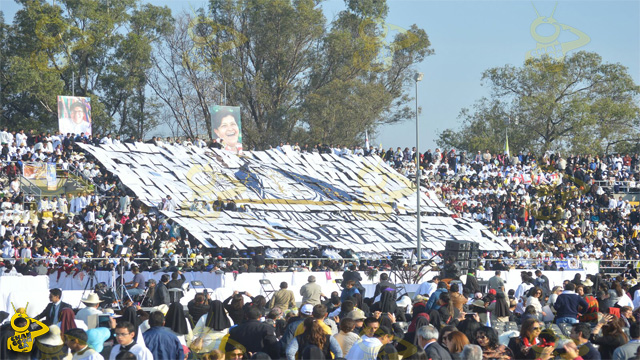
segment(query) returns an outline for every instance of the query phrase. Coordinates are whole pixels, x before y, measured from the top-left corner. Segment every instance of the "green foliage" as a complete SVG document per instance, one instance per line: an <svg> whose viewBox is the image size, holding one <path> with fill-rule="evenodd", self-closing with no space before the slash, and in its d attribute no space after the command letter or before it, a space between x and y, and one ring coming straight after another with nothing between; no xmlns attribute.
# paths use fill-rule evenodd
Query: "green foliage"
<svg viewBox="0 0 640 360"><path fill-rule="evenodd" d="M347 1L347 8L329 25L316 1L308 0L287 1L283 0L211 0L208 16L217 27L209 30L212 35L203 47L207 63L219 70L222 79L227 83L227 104L242 106L243 112L243 140L247 145L260 147L285 141L325 142L355 144L368 129L372 134L378 125L411 118L409 88L413 66L432 53L426 33L414 25L409 32L401 28L391 41L384 37L385 32L393 33L384 22L388 9L385 1ZM221 51L220 43L233 45Z"/></svg>
<svg viewBox="0 0 640 360"><path fill-rule="evenodd" d="M153 99L148 99L145 93L146 80L145 74L151 66L149 60L152 43L161 34L171 31L171 15L168 9L148 5L138 6L137 0L57 0L53 6L49 1L35 0L18 0L22 7L16 14L12 25L2 24L6 35L0 45L3 56L2 97L2 121L12 128L32 128L43 131L53 131L57 129L57 95L71 95L74 88L76 96L92 97L93 134L119 129L126 134L140 136L157 124L150 118Z"/></svg>
<svg viewBox="0 0 640 360"><path fill-rule="evenodd" d="M596 53L578 52L562 61L547 57L528 59L522 68L510 66L486 70L483 74L483 80L489 83L492 97L479 100L474 106L474 112L464 108L459 115L463 122L459 131L448 129L439 135L438 145L442 147L454 147L473 152L488 149L493 152L501 152L504 148L505 131L508 130L511 153L522 150L540 153L547 151L569 151L575 153L608 153L612 151L636 147L639 141L640 109L638 105L638 96L640 89L633 81L626 68L619 64L605 64Z"/></svg>
<svg viewBox="0 0 640 360"><path fill-rule="evenodd" d="M384 21L389 9L384 0L345 0L345 9L331 22L326 21L319 0L210 0L208 9L198 9L195 14L172 17L169 9L144 3L140 0L57 0L54 5L44 0L17 0L22 7L10 25L3 22L0 31L0 50L2 121L13 128L25 127L53 131L57 128L57 95L74 95L91 97L94 134L114 131L142 138L159 125L159 118L167 118L174 135L211 135L209 107L222 103L241 106L243 139L248 147L260 147L284 141L326 142L352 145L360 141L365 130L373 134L379 125L412 118L413 67L432 53L426 32L414 25L407 30Z"/></svg>

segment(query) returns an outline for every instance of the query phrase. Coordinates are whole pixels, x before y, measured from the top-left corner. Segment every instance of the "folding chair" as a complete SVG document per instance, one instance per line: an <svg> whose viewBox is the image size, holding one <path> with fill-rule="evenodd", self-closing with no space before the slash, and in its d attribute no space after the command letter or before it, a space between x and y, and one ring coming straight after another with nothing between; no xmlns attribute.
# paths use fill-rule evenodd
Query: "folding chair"
<svg viewBox="0 0 640 360"><path fill-rule="evenodd" d="M168 289L169 293L170 302L172 303L177 302L184 296L184 293L182 289L178 288L170 288L172 289Z"/></svg>
<svg viewBox="0 0 640 360"><path fill-rule="evenodd" d="M190 282L190 286L197 292L195 293L203 292L207 292L207 290L202 281L196 280ZM202 288L202 291L198 291L198 287Z"/></svg>
<svg viewBox="0 0 640 360"><path fill-rule="evenodd" d="M341 292L343 289L342 285L343 279L335 279L335 282L338 287L338 288Z"/></svg>
<svg viewBox="0 0 640 360"><path fill-rule="evenodd" d="M269 279L260 279L259 282L261 286L262 290L262 292L264 292L267 303L269 300L270 302L270 298L276 291Z"/></svg>

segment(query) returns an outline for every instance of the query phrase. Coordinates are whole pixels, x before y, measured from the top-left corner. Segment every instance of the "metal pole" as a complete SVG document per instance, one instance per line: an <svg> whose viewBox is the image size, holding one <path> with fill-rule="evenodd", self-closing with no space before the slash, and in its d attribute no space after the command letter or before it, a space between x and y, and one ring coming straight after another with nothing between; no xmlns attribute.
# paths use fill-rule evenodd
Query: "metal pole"
<svg viewBox="0 0 640 360"><path fill-rule="evenodd" d="M420 182L421 176L420 161L419 138L418 104L418 82L422 80L424 74L420 73L416 73L414 77L415 82L416 98L416 167L416 193L417 201L416 199L417 231L417 261L419 264L422 260L421 247L421 211Z"/></svg>

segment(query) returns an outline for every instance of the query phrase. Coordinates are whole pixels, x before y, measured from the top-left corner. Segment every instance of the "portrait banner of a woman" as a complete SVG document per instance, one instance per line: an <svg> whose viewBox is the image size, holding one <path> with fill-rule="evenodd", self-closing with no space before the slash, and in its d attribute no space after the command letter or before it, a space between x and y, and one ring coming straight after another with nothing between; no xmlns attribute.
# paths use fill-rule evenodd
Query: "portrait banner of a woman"
<svg viewBox="0 0 640 360"><path fill-rule="evenodd" d="M90 98L85 97L57 96L58 108L59 129L61 134L73 134L92 135L92 126L91 111Z"/></svg>
<svg viewBox="0 0 640 360"><path fill-rule="evenodd" d="M223 146L225 150L236 152L236 153L242 151L241 115L240 111L240 107L215 105L211 107L211 120L213 132Z"/></svg>

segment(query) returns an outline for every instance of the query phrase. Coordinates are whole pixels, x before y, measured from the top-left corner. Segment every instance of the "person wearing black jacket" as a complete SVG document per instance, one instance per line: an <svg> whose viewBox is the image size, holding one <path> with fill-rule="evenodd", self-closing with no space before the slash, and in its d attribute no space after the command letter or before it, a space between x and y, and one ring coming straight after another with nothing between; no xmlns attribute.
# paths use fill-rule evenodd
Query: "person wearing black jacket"
<svg viewBox="0 0 640 360"><path fill-rule="evenodd" d="M255 307L251 307L246 311L247 320L235 327L229 329L229 337L227 342L227 346L232 346L236 344L242 345L246 352L254 353L259 352L267 353L273 359L279 358L279 348L274 327L260 321L262 314L260 310Z"/></svg>
<svg viewBox="0 0 640 360"><path fill-rule="evenodd" d="M234 321L235 324L238 324L244 320L244 309L243 311L244 303L244 294L250 297L252 296L246 292L240 293L236 290L232 295L223 301L223 304L228 313L230 318Z"/></svg>
<svg viewBox="0 0 640 360"><path fill-rule="evenodd" d="M350 280L354 280L355 282L355 287L360 293L364 298L366 289L361 284L362 279L361 275L357 270L356 266L353 264L348 267L348 270L344 271L343 276L343 283L345 284Z"/></svg>
<svg viewBox="0 0 640 360"><path fill-rule="evenodd" d="M479 292L481 292L481 289L478 283L476 276L476 270L474 269L469 269L468 272L466 281L464 287L464 292L468 293L471 296Z"/></svg>
<svg viewBox="0 0 640 360"><path fill-rule="evenodd" d="M42 321L45 325L49 325L56 324L59 320L59 315L63 308L73 308L70 304L61 301L62 289L55 288L50 290L49 298L50 302L41 313L33 319L39 320L43 318L46 319Z"/></svg>
<svg viewBox="0 0 640 360"><path fill-rule="evenodd" d="M541 288L543 292L543 296L547 297L551 295L551 290L549 286L549 278L542 274L541 270L536 270L535 272L536 278L534 282L534 283L537 287Z"/></svg>
<svg viewBox="0 0 640 360"><path fill-rule="evenodd" d="M205 315L209 310L209 302L207 298L208 293L206 297L204 293L197 293L194 298L187 304L189 314L192 318L194 323L197 323L201 316Z"/></svg>
<svg viewBox="0 0 640 360"><path fill-rule="evenodd" d="M393 283L389 281L389 277L387 273L382 273L380 276L380 281L376 286L373 298L375 298L374 299L386 289L389 288L393 289L394 293L396 291L396 287Z"/></svg>
<svg viewBox="0 0 640 360"><path fill-rule="evenodd" d="M154 306L157 306L163 304L169 305L170 303L169 291L168 290L167 285L169 281L169 275L165 274L162 275L160 283L156 287L154 295L153 302Z"/></svg>

